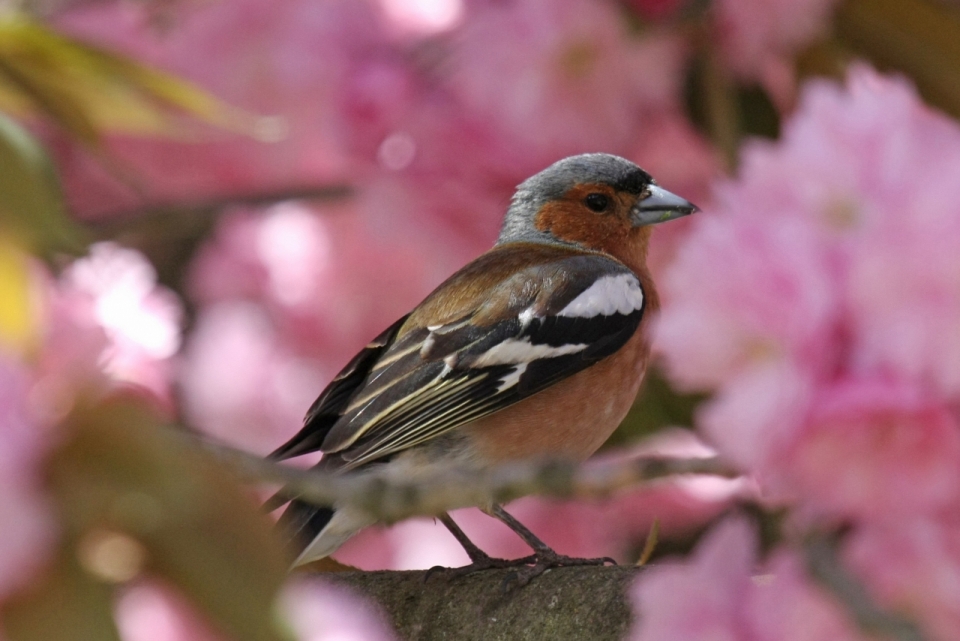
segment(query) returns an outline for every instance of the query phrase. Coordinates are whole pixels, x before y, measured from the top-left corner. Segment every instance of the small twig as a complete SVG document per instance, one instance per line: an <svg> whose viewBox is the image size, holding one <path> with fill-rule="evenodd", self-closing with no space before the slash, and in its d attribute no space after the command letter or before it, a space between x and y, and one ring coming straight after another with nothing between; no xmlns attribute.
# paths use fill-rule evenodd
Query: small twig
<svg viewBox="0 0 960 641"><path fill-rule="evenodd" d="M925 638L915 623L901 616L885 610L876 604L863 585L850 573L844 568L837 556L836 538L822 535L816 535L809 538L803 546L808 570L811 576L832 593L837 600L850 612L858 625L865 633L899 641L924 641Z"/></svg>
<svg viewBox="0 0 960 641"><path fill-rule="evenodd" d="M636 563L637 566L642 566L647 564L655 551L659 537L659 519L655 518L652 524L644 545L643 549L637 562Z"/></svg>
<svg viewBox="0 0 960 641"><path fill-rule="evenodd" d="M704 57L703 83L702 88L706 110L706 123L713 142L723 154L727 171L732 172L737 166L739 143L741 136L735 87L729 73L718 58L719 54L714 50L706 50Z"/></svg>
<svg viewBox="0 0 960 641"><path fill-rule="evenodd" d="M682 474L706 474L733 478L740 474L715 458L684 459L662 458L644 458L612 463L581 465L555 460L510 464L484 471L469 471L452 467L412 481L389 478L377 471L338 475L320 471L297 469L231 448L207 442L205 448L251 481L284 485L289 493L304 501L322 505L348 505L360 509L385 522L393 522L416 515L437 515L457 508L506 502L530 494L567 498L604 498L619 490L664 477Z"/></svg>

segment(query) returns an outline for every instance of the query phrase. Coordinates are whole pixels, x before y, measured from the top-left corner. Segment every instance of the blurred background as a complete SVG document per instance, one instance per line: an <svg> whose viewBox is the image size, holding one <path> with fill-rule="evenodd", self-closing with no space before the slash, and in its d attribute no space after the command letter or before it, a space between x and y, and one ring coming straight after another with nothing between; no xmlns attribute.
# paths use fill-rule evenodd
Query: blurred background
<svg viewBox="0 0 960 641"><path fill-rule="evenodd" d="M960 115L960 6L946 0L0 0L0 519L0 622L11 639L86 639L277 638L272 616L285 565L250 492L166 428L189 429L259 455L269 452L295 432L313 399L352 355L454 271L490 247L515 185L567 154L603 151L635 160L667 188L722 218L750 195L749 176L816 192L815 166L840 175L881 152L867 143L842 163L843 134L862 120L855 108L835 131L822 127L852 67L874 93L867 104L905 114L876 125L891 135L911 122L935 119L922 148L936 155L956 137L952 119ZM686 551L727 508L758 502L756 480L702 478L658 484L594 505L527 498L514 504L516 515L562 553L636 561L653 527L660 531L654 558ZM670 335L633 411L601 455L614 459L652 452L699 457L713 452L692 430L724 379L690 371L714 366L684 352L683 338ZM468 562L455 540L428 518L363 532L335 555L340 562L366 569L411 569ZM650 261L676 328L713 315L690 310L691 252L716 256L702 273L707 282L730 263L690 237L700 223L692 218L656 228ZM520 540L474 509L455 513L475 542L493 555L526 555ZM707 442L762 479L766 467L725 442L716 411L708 414ZM305 608L330 608L340 597L306 589L289 598L291 630ZM925 377L922 363L907 373L955 412L953 383ZM844 343L816 344L838 356L809 380L848 371ZM790 166L776 152L814 141L806 161ZM816 304L775 286L788 309L804 312ZM955 181L955 155L940 156L938 177ZM749 359L792 338L743 346ZM241 581L260 588L225 598L224 587ZM831 319L831 337L857 331L855 324ZM731 345L748 330L733 329L712 339ZM854 176L856 204L872 186ZM788 231L786 245L804 244L806 231ZM956 226L930 227L950 236Z"/></svg>

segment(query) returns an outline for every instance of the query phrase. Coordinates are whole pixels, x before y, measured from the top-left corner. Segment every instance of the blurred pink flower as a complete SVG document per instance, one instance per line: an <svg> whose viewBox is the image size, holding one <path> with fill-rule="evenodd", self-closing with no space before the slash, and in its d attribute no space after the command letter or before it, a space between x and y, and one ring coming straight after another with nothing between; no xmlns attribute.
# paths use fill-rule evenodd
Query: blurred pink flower
<svg viewBox="0 0 960 641"><path fill-rule="evenodd" d="M270 451L298 429L306 410L325 385L360 348L419 301L442 277L429 269L431 249L428 238L397 242L411 232L391 217L393 212L373 212L352 206L319 211L293 202L277 205L261 215L246 212L224 218L212 240L201 249L191 274L191 290L202 305L181 372L185 404L189 416L199 427L226 440L260 452Z"/></svg>
<svg viewBox="0 0 960 641"><path fill-rule="evenodd" d="M659 564L643 571L633 589L633 601L637 616L630 639L634 641L653 641L681 639L685 641L737 641L744 638L746 630L742 629L740 608L750 587L750 574L753 569L756 539L748 525L744 521L728 520L717 527L698 546L688 561Z"/></svg>
<svg viewBox="0 0 960 641"><path fill-rule="evenodd" d="M135 207L141 202L199 200L230 194L296 189L346 178L349 160L337 151L341 134L333 117L340 96L351 96L357 83L382 97L398 86L390 80L386 85L361 73L365 64L388 69L396 56L374 3L362 0L291 0L280 5L262 0L241 0L237 2L189 3L169 12L170 23L162 30L150 24L150 7L111 3L81 6L59 16L59 27L98 43L107 44L192 80L222 99L257 116L244 133L202 129L190 142L174 139L154 139L115 135L108 138L108 147L137 185L137 191L117 180L77 147L58 144L60 165L73 208L89 216ZM394 109L399 111L399 97L395 95Z"/></svg>
<svg viewBox="0 0 960 641"><path fill-rule="evenodd" d="M56 529L48 502L41 490L41 461L49 445L50 434L36 421L30 406L31 376L22 364L0 351L0 602L25 583L42 565L56 537Z"/></svg>
<svg viewBox="0 0 960 641"><path fill-rule="evenodd" d="M664 280L665 304L656 326L656 343L674 380L687 389L717 389L716 397L703 407L699 419L709 439L720 451L748 469L755 469L768 458L772 448L795 429L814 379L833 367L837 297L823 249L814 230L802 220L759 220L731 214L721 217L708 210L695 225Z"/></svg>
<svg viewBox="0 0 960 641"><path fill-rule="evenodd" d="M940 402L926 395L914 386L879 380L851 380L839 382L817 392L811 402L810 416L780 460L780 479L788 493L814 512L844 518L861 518L906 522L924 513L935 513L947 507L960 505L960 428L954 415Z"/></svg>
<svg viewBox="0 0 960 641"><path fill-rule="evenodd" d="M744 217L731 210L705 212L678 253L676 261L667 274L662 287L670 294L657 325L657 344L667 358L668 369L677 382L689 389L703 389L727 385L755 368L786 361L811 368L815 372L830 366L829 357L838 298L822 245L812 227L803 220L769 218L763 221Z"/></svg>
<svg viewBox="0 0 960 641"><path fill-rule="evenodd" d="M725 453L756 471L773 462L769 457L798 429L814 399L814 389L828 389L834 379L848 372L867 377L879 375L932 387L932 391L951 395L960 390L960 343L952 329L960 324L960 267L953 266L960 251L955 182L946 177L960 169L960 128L922 105L913 89L901 80L884 78L862 65L852 68L845 88L824 80L807 84L798 112L786 123L780 143L757 142L746 147L740 178L719 184L714 206L692 223L694 229L664 281L665 305L658 327L658 342L672 376L684 387L715 389L717 397L705 407L700 420L712 441Z"/></svg>
<svg viewBox="0 0 960 641"><path fill-rule="evenodd" d="M182 595L167 585L157 582L140 582L121 590L114 607L114 615L121 641L226 641L226 637L218 633Z"/></svg>
<svg viewBox="0 0 960 641"><path fill-rule="evenodd" d="M728 63L734 71L748 78L754 79L763 74L765 67L778 62L797 52L826 29L835 0L719 0L713 4L714 17L719 45Z"/></svg>
<svg viewBox="0 0 960 641"><path fill-rule="evenodd" d="M627 0L627 4L633 8L644 18L652 20L661 20L674 16L684 3L684 0Z"/></svg>
<svg viewBox="0 0 960 641"><path fill-rule="evenodd" d="M336 374L336 365L323 363L297 353L271 323L264 310L250 302L232 301L206 305L200 311L186 351L179 376L183 391L184 410L191 424L224 441L256 453L265 454L273 450L300 427L307 409L322 389L324 382Z"/></svg>
<svg viewBox="0 0 960 641"><path fill-rule="evenodd" d="M90 247L90 255L70 263L56 281L38 266L33 284L42 303L37 320L39 344L27 363L18 362L0 345L0 518L3 522L0 561L0 600L30 577L42 561L57 532L46 498L42 495L42 457L58 435L54 425L68 412L77 393L101 393L116 385L134 384L148 389L157 399L169 401L169 362L179 345L180 304L172 293L157 285L154 270L140 253L103 242Z"/></svg>
<svg viewBox="0 0 960 641"><path fill-rule="evenodd" d="M851 66L845 84L816 79L805 84L799 109L785 122L780 142L754 141L745 145L738 179L719 184L715 193L720 210L733 216L776 220L799 219L816 228L825 245L838 253L838 267L846 267L848 252L870 246L873 236L897 229L927 230L955 219L949 200L957 188L944 178L951 175L960 154L960 131L955 122L925 106L909 82L899 77L882 76L864 64Z"/></svg>
<svg viewBox="0 0 960 641"><path fill-rule="evenodd" d="M866 641L873 638L860 633L852 617L834 597L823 588L815 584L807 574L804 559L793 551L779 550L774 553L763 569L763 573L752 576L749 596L743 612L754 634L748 638L760 641L821 641L827 639L834 641Z"/></svg>
<svg viewBox="0 0 960 641"><path fill-rule="evenodd" d="M432 35L446 31L454 27L462 20L464 9L464 0L378 0L392 27L403 33L421 36Z"/></svg>
<svg viewBox="0 0 960 641"><path fill-rule="evenodd" d="M549 1L535 0L508 3L480 0L468 4L463 26L454 35L448 83L469 114L482 121L494 123L503 137L525 159L518 180L565 155L588 151L602 151L624 154L643 124L644 109L673 104L678 92L683 51L678 40L664 37L631 38L614 2L582 0Z"/></svg>
<svg viewBox="0 0 960 641"><path fill-rule="evenodd" d="M390 641L395 638L385 616L372 604L342 588L336 587L317 580L292 579L278 596L277 621L284 633L283 637L303 641ZM121 592L115 605L115 617L122 641L226 641L229 637L221 633L188 601L179 592L163 583L148 581L129 586Z"/></svg>
<svg viewBox="0 0 960 641"><path fill-rule="evenodd" d="M212 241L201 250L191 274L191 290L201 303L243 298L260 301L288 340L301 354L345 362L370 338L403 314L429 291L435 277L426 270L430 260L419 247L393 241L410 233L387 218L391 215L347 206L320 211L299 203L290 202L274 206L261 215L246 214L224 219Z"/></svg>
<svg viewBox="0 0 960 641"><path fill-rule="evenodd" d="M180 347L181 303L173 292L157 284L156 273L151 264L137 251L109 243L91 245L89 256L79 259L68 266L50 294L48 327L41 355L40 373L50 393L96 386L101 376L104 383L134 384L149 390L157 399L169 402L172 359Z"/></svg>
<svg viewBox="0 0 960 641"><path fill-rule="evenodd" d="M762 480L779 463L775 455L794 435L801 424L814 388L812 377L788 361L759 364L733 379L697 410L696 421L706 440L716 447L721 454Z"/></svg>
<svg viewBox="0 0 960 641"><path fill-rule="evenodd" d="M299 579L287 585L280 597L280 614L298 641L390 641L396 638L385 615L373 604L343 588L330 585L317 580Z"/></svg>
<svg viewBox="0 0 960 641"><path fill-rule="evenodd" d="M854 569L883 607L906 615L917 621L931 640L949 641L960 637L960 519L955 511L933 518L920 517L869 524L857 528L845 542L844 559Z"/></svg>
<svg viewBox="0 0 960 641"><path fill-rule="evenodd" d="M683 640L688 641L814 641L825 639L854 641L861 638L839 608L804 575L802 563L788 552L778 552L761 570L756 568L756 536L744 520L732 519L720 524L700 543L689 560L653 566L642 573L635 586L633 596L637 617L630 639L637 641Z"/></svg>

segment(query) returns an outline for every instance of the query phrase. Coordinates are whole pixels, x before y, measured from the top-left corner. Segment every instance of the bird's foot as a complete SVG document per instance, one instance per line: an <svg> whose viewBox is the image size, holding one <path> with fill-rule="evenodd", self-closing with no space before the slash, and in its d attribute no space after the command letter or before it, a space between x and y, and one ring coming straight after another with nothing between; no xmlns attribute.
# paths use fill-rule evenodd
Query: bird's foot
<svg viewBox="0 0 960 641"><path fill-rule="evenodd" d="M532 557L526 557L531 560L525 566L507 575L503 582L504 591L508 590L511 584L515 584L519 587L523 587L538 576L551 569L559 567L587 566L594 565L602 566L608 564L617 565L616 561L610 557L594 558L577 558L559 554L549 548L539 549Z"/></svg>
<svg viewBox="0 0 960 641"><path fill-rule="evenodd" d="M478 550L470 554L471 563L465 566L454 568L448 568L441 566L435 566L426 571L424 582L436 573L442 573L448 581L484 570L514 568L520 566L527 566L536 561L536 554L516 559L503 559L491 557Z"/></svg>

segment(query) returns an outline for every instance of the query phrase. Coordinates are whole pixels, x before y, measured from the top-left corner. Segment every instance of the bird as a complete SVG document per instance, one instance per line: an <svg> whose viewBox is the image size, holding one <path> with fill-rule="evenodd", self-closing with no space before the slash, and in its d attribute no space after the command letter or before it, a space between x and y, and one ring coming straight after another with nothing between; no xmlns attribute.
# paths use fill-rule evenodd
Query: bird
<svg viewBox="0 0 960 641"><path fill-rule="evenodd" d="M593 153L566 157L521 183L510 201L495 246L450 276L408 314L399 319L358 352L310 406L300 431L268 456L277 461L322 451L317 468L336 473L371 470L409 480L447 465L477 471L501 464L547 457L583 460L595 452L616 429L634 402L650 356L648 321L660 303L646 261L652 225L692 214L698 207L659 186L651 175L629 160L611 154ZM294 566L325 558L374 519L348 506L317 507L281 490L269 503L272 510L289 501L277 524L295 552ZM466 571L521 564L521 584L552 567L603 562L607 559L575 559L557 554L498 504L477 506L509 526L533 549L533 555L515 560L493 559L473 544L447 513L438 517L465 549L472 562Z"/></svg>

